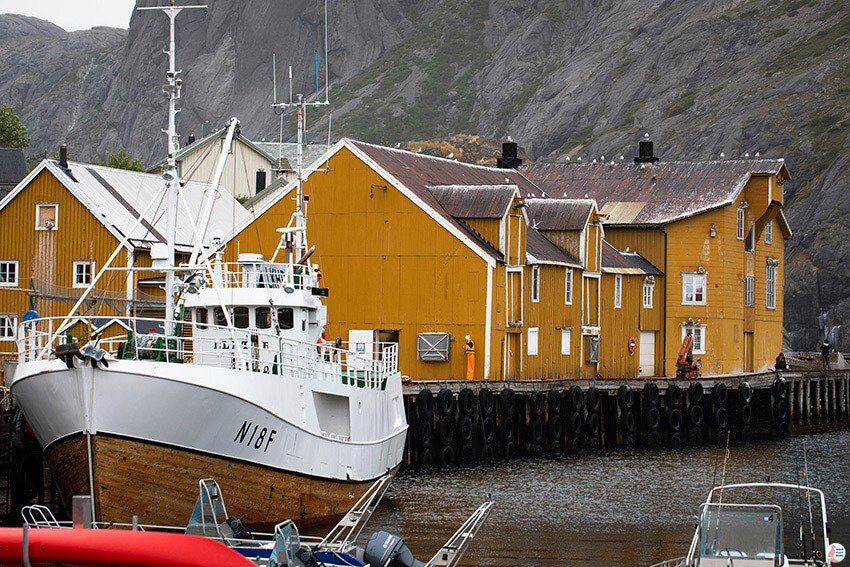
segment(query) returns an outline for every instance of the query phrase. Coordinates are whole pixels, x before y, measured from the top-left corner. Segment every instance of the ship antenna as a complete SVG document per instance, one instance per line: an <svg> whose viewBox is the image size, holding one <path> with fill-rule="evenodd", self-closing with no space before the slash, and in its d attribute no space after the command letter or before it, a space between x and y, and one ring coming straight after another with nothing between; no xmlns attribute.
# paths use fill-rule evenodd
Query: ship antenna
<svg viewBox="0 0 850 567"><path fill-rule="evenodd" d="M167 84L162 88L169 97L168 110L168 128L162 130L168 137L168 152L166 162L166 169L162 176L166 187L167 230L166 234L167 248L166 289L166 335L173 335L175 303L174 293L175 283L175 253L177 217L179 202L180 181L176 163L176 155L179 150L179 138L176 127L177 103L180 98L182 80L179 76L181 72L176 69L175 19L180 12L189 9L206 9L207 5L199 5L175 7L172 0L171 6L139 7L138 11L160 10L170 19L169 49L163 52L169 57L169 66L167 74Z"/></svg>

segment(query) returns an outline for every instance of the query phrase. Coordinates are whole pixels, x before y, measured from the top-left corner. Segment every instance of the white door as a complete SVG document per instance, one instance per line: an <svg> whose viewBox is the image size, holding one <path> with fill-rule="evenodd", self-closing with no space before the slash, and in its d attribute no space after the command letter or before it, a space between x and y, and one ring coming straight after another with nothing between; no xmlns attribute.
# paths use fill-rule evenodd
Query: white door
<svg viewBox="0 0 850 567"><path fill-rule="evenodd" d="M367 366L367 361L371 361L373 357L374 339L374 332L371 330L349 330L349 339L348 350L355 356L351 356L348 361L350 366L359 369L365 369Z"/></svg>
<svg viewBox="0 0 850 567"><path fill-rule="evenodd" d="M652 331L640 331L640 338L639 352L640 360L640 372L641 376L647 377L656 375L655 368L655 346L656 332Z"/></svg>

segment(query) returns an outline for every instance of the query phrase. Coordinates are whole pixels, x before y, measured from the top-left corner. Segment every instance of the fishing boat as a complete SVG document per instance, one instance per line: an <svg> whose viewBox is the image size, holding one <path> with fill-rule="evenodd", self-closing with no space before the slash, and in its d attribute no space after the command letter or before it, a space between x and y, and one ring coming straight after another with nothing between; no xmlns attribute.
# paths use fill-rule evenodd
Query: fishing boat
<svg viewBox="0 0 850 567"><path fill-rule="evenodd" d="M310 260L314 247L308 247L302 187L302 136L306 99L298 97L298 143L297 206L288 226L279 229L280 245L269 260L257 254L239 254L237 263L225 263L221 241L210 237L209 220L228 150L238 123L230 120L210 192L200 211L186 210L195 240L188 262L175 262L176 208L188 208L175 160L177 151L176 108L182 83L175 65L175 18L181 11L202 6L138 8L163 11L170 19L169 66L165 91L169 96L167 162L161 191L125 232L124 239L65 318L29 320L19 328L17 361L12 368L10 389L45 453L66 506L74 495L90 495L93 519L126 523L133 514L150 524L179 524L190 514L197 478L216 477L234 504L256 523L272 526L288 517L309 525L338 519L377 479L398 469L407 431L396 343L378 344L372 353L357 352L340 340L329 344L324 338L327 289L321 286L319 267ZM72 333L88 319L76 313L103 275L117 269L110 265L152 206L165 201L168 217L167 241L151 248L152 269L165 275L165 317L159 320L124 317L120 331L75 340Z"/></svg>
<svg viewBox="0 0 850 567"><path fill-rule="evenodd" d="M795 565L830 566L844 559L844 547L836 543L830 543L825 498L821 490L807 486L774 482L757 482L723 485L713 488L700 508L699 518L687 555L655 564L651 567L782 567ZM799 503L800 550L796 555L785 551L784 514L780 497L781 493ZM773 496L765 500L764 492Z"/></svg>

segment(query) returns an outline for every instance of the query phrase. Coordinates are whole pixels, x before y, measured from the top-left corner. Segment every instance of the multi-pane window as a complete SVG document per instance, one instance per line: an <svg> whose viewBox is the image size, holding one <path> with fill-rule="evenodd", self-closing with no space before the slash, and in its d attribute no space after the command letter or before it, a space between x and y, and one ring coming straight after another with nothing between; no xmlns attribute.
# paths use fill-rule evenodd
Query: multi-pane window
<svg viewBox="0 0 850 567"><path fill-rule="evenodd" d="M754 276L745 276L745 306L750 307L754 305Z"/></svg>
<svg viewBox="0 0 850 567"><path fill-rule="evenodd" d="M614 302L614 308L621 308L622 302L622 276L618 274L615 277Z"/></svg>
<svg viewBox="0 0 850 567"><path fill-rule="evenodd" d="M78 288L86 287L92 283L93 263L86 261L78 261L73 263L73 287Z"/></svg>
<svg viewBox="0 0 850 567"><path fill-rule="evenodd" d="M649 276L644 280L643 287L643 308L653 308L654 300L654 292L655 282L653 276Z"/></svg>
<svg viewBox="0 0 850 567"><path fill-rule="evenodd" d="M0 261L0 286L8 286L13 287L18 285L18 261Z"/></svg>
<svg viewBox="0 0 850 567"><path fill-rule="evenodd" d="M15 337L15 329L17 325L17 321L15 317L10 315L0 315L0 340L13 340Z"/></svg>
<svg viewBox="0 0 850 567"><path fill-rule="evenodd" d="M538 327L530 327L528 330L528 355L538 355Z"/></svg>
<svg viewBox="0 0 850 567"><path fill-rule="evenodd" d="M704 305L706 302L705 294L706 286L706 274L700 273L685 273L683 276L683 291L682 304L695 304Z"/></svg>
<svg viewBox="0 0 850 567"><path fill-rule="evenodd" d="M776 266L768 264L766 274L766 307L769 309L775 309L776 283Z"/></svg>
<svg viewBox="0 0 850 567"><path fill-rule="evenodd" d="M561 355L570 355L571 351L571 329L565 328L561 330Z"/></svg>
<svg viewBox="0 0 850 567"><path fill-rule="evenodd" d="M765 244L772 244L772 233L773 221L768 221L765 226L764 233L764 240Z"/></svg>
<svg viewBox="0 0 850 567"><path fill-rule="evenodd" d="M540 274L540 270L538 265L534 265L532 268L532 302L539 302Z"/></svg>
<svg viewBox="0 0 850 567"><path fill-rule="evenodd" d="M744 240L745 233L744 232L745 208L740 206L737 209L737 230L736 235L738 240Z"/></svg>
<svg viewBox="0 0 850 567"><path fill-rule="evenodd" d="M565 283L565 304L572 305L573 289L573 268L566 268Z"/></svg>
<svg viewBox="0 0 850 567"><path fill-rule="evenodd" d="M687 325L682 327L682 340L687 335L693 335L694 340L693 343L693 354L705 354L705 326L699 325Z"/></svg>
<svg viewBox="0 0 850 567"><path fill-rule="evenodd" d="M53 230L57 228L58 224L58 204L36 204L36 230Z"/></svg>

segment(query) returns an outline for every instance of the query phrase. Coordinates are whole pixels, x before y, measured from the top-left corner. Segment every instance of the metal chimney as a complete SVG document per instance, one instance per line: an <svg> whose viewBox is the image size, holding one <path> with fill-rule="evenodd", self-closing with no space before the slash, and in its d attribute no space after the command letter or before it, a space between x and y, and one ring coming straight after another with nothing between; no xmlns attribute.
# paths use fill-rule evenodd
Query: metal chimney
<svg viewBox="0 0 850 567"><path fill-rule="evenodd" d="M517 157L518 153L518 148L517 143L511 141L503 143L502 153L502 157L497 158L497 168L515 169L522 164L522 160Z"/></svg>
<svg viewBox="0 0 850 567"><path fill-rule="evenodd" d="M68 150L66 144L60 144L59 161L59 165L67 170L68 167Z"/></svg>
<svg viewBox="0 0 850 567"><path fill-rule="evenodd" d="M654 156L654 145L650 138L648 133L646 133L643 139L639 143L639 156L634 158L634 163L656 163L660 158Z"/></svg>

